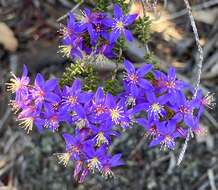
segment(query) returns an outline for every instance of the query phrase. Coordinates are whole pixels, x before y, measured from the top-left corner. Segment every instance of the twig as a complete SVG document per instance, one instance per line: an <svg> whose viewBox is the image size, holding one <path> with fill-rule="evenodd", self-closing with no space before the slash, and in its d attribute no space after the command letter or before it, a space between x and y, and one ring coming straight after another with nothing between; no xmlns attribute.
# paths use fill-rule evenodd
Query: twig
<svg viewBox="0 0 218 190"><path fill-rule="evenodd" d="M202 47L201 47L198 33L194 18L192 14L190 5L188 0L184 0L186 7L193 31L195 39L199 54L199 60L196 64L196 74L194 78L195 84L194 83L195 88L195 92L193 98L195 98L197 94L198 89L200 84L201 73L203 60L203 52ZM190 136L192 132L191 129L187 131L189 132L188 133L186 139L181 152L180 153L178 158L177 165L181 165L180 164L182 161L186 151L188 145L189 139L190 141Z"/></svg>
<svg viewBox="0 0 218 190"><path fill-rule="evenodd" d="M190 137L190 131L189 133L190 129L187 134L187 136L185 140L185 142L180 153L177 161L177 165L179 166L182 161L186 151Z"/></svg>
<svg viewBox="0 0 218 190"><path fill-rule="evenodd" d="M218 0L208 0L210 1L206 2L192 6L191 8L193 11L197 11L202 9L203 8L208 8L214 5L218 4ZM164 22L166 21L175 19L180 17L186 14L187 13L187 9L182 9L184 10L179 11L168 16L164 17L157 21L160 22Z"/></svg>
<svg viewBox="0 0 218 190"><path fill-rule="evenodd" d="M217 190L215 183L214 173L212 169L209 169L207 173L208 173L209 183L210 181L211 190Z"/></svg>
<svg viewBox="0 0 218 190"><path fill-rule="evenodd" d="M194 83L195 89L194 97L196 97L198 88L199 88L200 80L201 76L201 72L203 60L203 52L202 47L201 47L198 33L197 28L195 23L194 18L192 14L190 5L188 0L184 0L184 1L186 5L186 9L187 7L189 17L193 31L193 32L195 39L199 54L199 60L196 64L196 74L194 78L195 84Z"/></svg>
<svg viewBox="0 0 218 190"><path fill-rule="evenodd" d="M197 189L200 190L204 190L208 187L210 186L210 182L208 181L206 181L202 186ZM218 175L216 175L215 177L214 175L214 180L217 180L218 179Z"/></svg>
<svg viewBox="0 0 218 190"><path fill-rule="evenodd" d="M85 1L83 0L82 1L76 4L69 12L73 13L76 9L80 7L80 5ZM58 17L57 22L59 22L65 19L66 17L67 19L68 13L67 13L65 14L59 18Z"/></svg>

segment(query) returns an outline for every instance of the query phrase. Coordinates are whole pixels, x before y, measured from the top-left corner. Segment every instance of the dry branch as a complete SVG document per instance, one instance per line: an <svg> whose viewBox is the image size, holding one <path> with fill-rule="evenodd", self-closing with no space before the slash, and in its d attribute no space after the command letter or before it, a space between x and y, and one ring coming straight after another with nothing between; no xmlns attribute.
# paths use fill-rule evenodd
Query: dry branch
<svg viewBox="0 0 218 190"><path fill-rule="evenodd" d="M188 0L184 0L188 14L191 24L194 36L198 50L199 54L199 60L196 64L196 75L194 74L194 79L195 85L194 83L195 91L193 98L195 98L197 94L197 92L199 88L201 76L202 69L203 57L203 52L202 47L201 47L198 33L194 18L192 14L191 7ZM178 158L177 165L181 165L180 164L182 161L186 151L188 145L189 139L190 141L190 136L192 132L193 131L189 130L184 144Z"/></svg>

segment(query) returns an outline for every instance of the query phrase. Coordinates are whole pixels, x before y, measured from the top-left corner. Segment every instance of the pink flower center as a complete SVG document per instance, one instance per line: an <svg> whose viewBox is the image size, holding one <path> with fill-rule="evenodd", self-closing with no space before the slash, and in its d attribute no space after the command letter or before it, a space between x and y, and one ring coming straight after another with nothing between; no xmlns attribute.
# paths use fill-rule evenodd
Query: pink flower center
<svg viewBox="0 0 218 190"><path fill-rule="evenodd" d="M138 76L135 74L131 74L129 75L129 79L132 83L136 84L138 81Z"/></svg>
<svg viewBox="0 0 218 190"><path fill-rule="evenodd" d="M77 97L75 96L70 96L68 100L70 104L76 104L77 102Z"/></svg>
<svg viewBox="0 0 218 190"><path fill-rule="evenodd" d="M177 86L176 85L174 81L167 81L169 82L165 82L165 86L168 88L173 89Z"/></svg>
<svg viewBox="0 0 218 190"><path fill-rule="evenodd" d="M106 107L102 105L98 105L95 109L95 111L98 116L106 112L107 108Z"/></svg>
<svg viewBox="0 0 218 190"><path fill-rule="evenodd" d="M183 105L179 108L179 111L184 114L188 114L187 115L189 114L192 115L192 110L191 110L187 107Z"/></svg>

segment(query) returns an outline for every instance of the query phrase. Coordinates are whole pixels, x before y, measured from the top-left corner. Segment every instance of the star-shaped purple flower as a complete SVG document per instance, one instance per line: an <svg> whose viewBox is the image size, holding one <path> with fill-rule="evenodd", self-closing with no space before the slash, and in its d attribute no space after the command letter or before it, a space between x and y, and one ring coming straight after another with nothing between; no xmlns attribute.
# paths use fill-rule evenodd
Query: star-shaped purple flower
<svg viewBox="0 0 218 190"><path fill-rule="evenodd" d="M174 118L175 119L178 121L184 121L185 124L190 127L193 127L195 124L194 108L196 108L197 104L198 103L194 100L187 100L186 96L181 92L179 92L176 98L171 100L171 103L170 108L172 108L175 113Z"/></svg>
<svg viewBox="0 0 218 190"><path fill-rule="evenodd" d="M169 99L166 94L158 97L157 98L153 92L148 92L147 94L146 92L147 102L141 103L136 106L135 105L134 112L145 111L147 112L147 117L149 122L155 121L159 121L160 118L166 116L166 111L164 107L167 101L168 103Z"/></svg>
<svg viewBox="0 0 218 190"><path fill-rule="evenodd" d="M126 109L125 105L125 101L126 100L122 99L116 103L115 99L112 95L108 93L106 97L106 101L108 108L109 115L108 120L109 125L118 125L125 129L129 126L130 121L129 114Z"/></svg>
<svg viewBox="0 0 218 190"><path fill-rule="evenodd" d="M90 121L92 121L94 123L101 123L101 122L106 120L108 116L108 105L106 103L106 98L104 94L103 89L100 87L99 87L94 95L90 105Z"/></svg>
<svg viewBox="0 0 218 190"><path fill-rule="evenodd" d="M129 87L130 91L132 95L136 95L137 96L139 92L139 88L142 88L146 90L152 90L153 88L151 84L145 79L144 78L147 73L152 70L152 66L151 64L147 64L142 66L138 69L136 70L133 64L131 63L127 60L125 60L124 63L124 67L127 72L125 77L124 81Z"/></svg>
<svg viewBox="0 0 218 190"><path fill-rule="evenodd" d="M173 97L177 92L182 90L183 89L188 86L185 82L182 81L177 79L176 76L175 68L174 67L170 67L167 75L160 71L154 71L154 75L156 80L155 84L157 88L158 88L162 91L159 91L162 93L167 91L168 94Z"/></svg>
<svg viewBox="0 0 218 190"><path fill-rule="evenodd" d="M112 27L112 31L110 35L110 43L115 43L119 37L120 37L123 33L126 39L126 40L131 41L133 40L133 38L132 34L126 27L132 24L135 20L137 16L137 14L129 15L124 16L121 7L116 4L114 6L114 19L105 19L104 24L107 26Z"/></svg>
<svg viewBox="0 0 218 190"><path fill-rule="evenodd" d="M148 146L152 147L155 146L159 144L161 144L161 148L166 149L166 148L171 149L173 150L175 146L175 138L179 137L180 135L176 130L176 122L175 120L171 120L168 122L157 122L156 125L158 133L157 137L151 141L150 145Z"/></svg>
<svg viewBox="0 0 218 190"><path fill-rule="evenodd" d="M82 109L83 109L81 104L89 102L92 97L92 94L90 93L82 92L81 87L81 82L79 79L75 79L71 87L66 86L63 90L62 102L61 109L66 110L64 111L70 112L75 111L76 113L80 113Z"/></svg>
<svg viewBox="0 0 218 190"><path fill-rule="evenodd" d="M125 165L124 164L120 159L122 155L123 154L116 154L113 156L107 155L104 159L104 160L102 164L102 172L104 176L104 177L109 178L107 177L112 177L114 175L111 169L114 167Z"/></svg>
<svg viewBox="0 0 218 190"><path fill-rule="evenodd" d="M103 144L110 145L111 141L111 136L117 136L120 134L114 130L113 130L112 126L102 123L102 125L101 123L99 127L97 127L93 126L92 129L93 134L94 132L94 137L92 139L97 147L99 147L103 145Z"/></svg>
<svg viewBox="0 0 218 190"><path fill-rule="evenodd" d="M35 79L35 83L33 89L31 91L31 95L34 100L36 108L37 106L40 110L45 103L46 102L53 102L57 99L57 95L56 94L52 92L56 87L57 85L57 81L56 79L52 79L47 81L46 82L41 74L37 74L36 78Z"/></svg>
<svg viewBox="0 0 218 190"><path fill-rule="evenodd" d="M28 71L26 65L24 65L23 68L23 73L21 77L14 76L16 75L12 73L12 77L14 77L10 79L10 82L6 83L7 87L7 90L13 93L16 93L16 100L23 99L29 98L28 97L29 93L29 89L28 84L29 86L29 81L30 81L28 76L26 75L28 75Z"/></svg>
<svg viewBox="0 0 218 190"><path fill-rule="evenodd" d="M103 165L102 165L104 158L106 155L106 150L107 152L106 146L101 146L101 147L96 149L94 148L94 144L90 143L88 143L84 146L83 151L84 149L84 153L86 157L87 168L92 172L94 173L97 169L97 171L101 171Z"/></svg>

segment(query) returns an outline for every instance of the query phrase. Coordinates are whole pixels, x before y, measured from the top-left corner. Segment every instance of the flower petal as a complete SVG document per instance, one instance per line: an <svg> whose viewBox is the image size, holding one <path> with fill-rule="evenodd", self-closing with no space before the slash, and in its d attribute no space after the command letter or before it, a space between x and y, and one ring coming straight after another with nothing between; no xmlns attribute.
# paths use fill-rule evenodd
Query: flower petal
<svg viewBox="0 0 218 190"><path fill-rule="evenodd" d="M134 73L135 72L135 68L133 64L129 61L128 60L124 60L124 66L125 70L129 73Z"/></svg>
<svg viewBox="0 0 218 190"><path fill-rule="evenodd" d="M64 141L65 139L66 144L70 145L74 144L74 137L71 135L67 133L64 133L63 135Z"/></svg>
<svg viewBox="0 0 218 190"><path fill-rule="evenodd" d="M149 147L153 147L159 144L160 144L160 142L164 140L164 137L162 136L160 136L154 139L150 142Z"/></svg>
<svg viewBox="0 0 218 190"><path fill-rule="evenodd" d="M133 36L131 32L130 31L125 29L124 31L124 35L126 39L126 40L131 41L133 40Z"/></svg>
<svg viewBox="0 0 218 190"><path fill-rule="evenodd" d="M138 15L139 14L134 14L126 16L125 15L124 22L125 26L130 25L135 21Z"/></svg>
<svg viewBox="0 0 218 190"><path fill-rule="evenodd" d="M106 103L109 107L114 108L116 107L116 103L113 96L109 93L106 95Z"/></svg>
<svg viewBox="0 0 218 190"><path fill-rule="evenodd" d="M144 77L146 73L147 74L152 68L152 65L151 64L147 64L147 65L142 66L136 71L137 73L140 77Z"/></svg>
<svg viewBox="0 0 218 190"><path fill-rule="evenodd" d="M153 86L145 79L139 79L139 86L140 86L145 89L148 90L152 90L153 88Z"/></svg>
<svg viewBox="0 0 218 190"><path fill-rule="evenodd" d="M152 92L148 92L146 95L147 99L150 103L154 103L156 101L156 97L154 93Z"/></svg>
<svg viewBox="0 0 218 190"><path fill-rule="evenodd" d="M113 20L109 18L105 18L103 21L103 23L105 26L112 27L114 24L114 20Z"/></svg>
<svg viewBox="0 0 218 190"><path fill-rule="evenodd" d="M119 29L115 29L111 32L110 37L110 44L115 43L121 34L121 31Z"/></svg>
<svg viewBox="0 0 218 190"><path fill-rule="evenodd" d="M104 97L104 93L101 87L98 87L98 88L95 94L95 100L96 104L97 104L101 103L104 99L105 95Z"/></svg>
<svg viewBox="0 0 218 190"><path fill-rule="evenodd" d="M46 89L47 90L51 91L55 89L56 88L58 84L56 79L50 79L52 80L48 80L45 85Z"/></svg>
<svg viewBox="0 0 218 190"><path fill-rule="evenodd" d="M38 73L36 76L35 81L35 86L37 86L43 89L45 85L45 83L44 79L42 75Z"/></svg>
<svg viewBox="0 0 218 190"><path fill-rule="evenodd" d="M86 103L90 101L91 99L93 94L91 93L80 93L80 95L78 97L79 102L84 103Z"/></svg>
<svg viewBox="0 0 218 190"><path fill-rule="evenodd" d="M120 18L123 16L122 10L120 6L116 4L114 6L114 17L119 19Z"/></svg>
<svg viewBox="0 0 218 190"><path fill-rule="evenodd" d="M174 67L170 67L168 71L168 75L170 79L175 79L176 77L175 68Z"/></svg>
<svg viewBox="0 0 218 190"><path fill-rule="evenodd" d="M74 80L74 81L71 87L71 88L73 92L80 92L81 90L81 81L78 79Z"/></svg>

